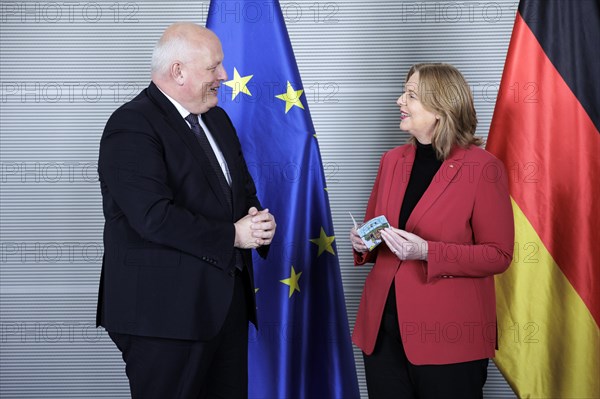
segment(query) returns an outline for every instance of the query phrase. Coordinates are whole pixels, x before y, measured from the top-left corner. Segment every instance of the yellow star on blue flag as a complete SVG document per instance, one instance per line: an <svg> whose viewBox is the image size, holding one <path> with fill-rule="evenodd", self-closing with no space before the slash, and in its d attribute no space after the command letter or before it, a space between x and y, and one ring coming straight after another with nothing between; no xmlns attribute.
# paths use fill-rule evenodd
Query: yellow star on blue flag
<svg viewBox="0 0 600 399"><path fill-rule="evenodd" d="M302 274L302 272L298 273L297 274L292 264L291 269L291 273L289 278L284 279L280 280L280 282L289 286L289 290L288 299L289 297L290 299L293 294L295 290L296 291L300 292L299 281L300 277Z"/></svg>
<svg viewBox="0 0 600 399"><path fill-rule="evenodd" d="M318 245L318 252L317 256L319 256L325 251L335 255L332 245L335 239L335 236L328 236L325 232L323 227L321 227L320 234L319 238L310 239L311 243Z"/></svg>
<svg viewBox="0 0 600 399"><path fill-rule="evenodd" d="M254 75L241 76L234 66L234 78L231 80L222 83L232 88L232 101L236 98L239 93L243 93L252 96L252 95L247 86L248 82L251 80Z"/></svg>
<svg viewBox="0 0 600 399"><path fill-rule="evenodd" d="M294 89L289 81L287 83L287 88L286 92L275 96L277 98L282 100L286 102L285 113L287 114L290 109L294 106L304 109L304 107L300 99L300 98L304 90L294 90Z"/></svg>

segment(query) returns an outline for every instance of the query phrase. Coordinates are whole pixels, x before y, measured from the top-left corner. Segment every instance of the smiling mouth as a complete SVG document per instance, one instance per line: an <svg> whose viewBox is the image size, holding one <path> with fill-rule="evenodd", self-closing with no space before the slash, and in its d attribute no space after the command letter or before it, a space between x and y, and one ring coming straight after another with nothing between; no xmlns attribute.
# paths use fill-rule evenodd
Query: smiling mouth
<svg viewBox="0 0 600 399"><path fill-rule="evenodd" d="M400 119L403 120L409 117L411 116L409 114L405 112L401 112Z"/></svg>

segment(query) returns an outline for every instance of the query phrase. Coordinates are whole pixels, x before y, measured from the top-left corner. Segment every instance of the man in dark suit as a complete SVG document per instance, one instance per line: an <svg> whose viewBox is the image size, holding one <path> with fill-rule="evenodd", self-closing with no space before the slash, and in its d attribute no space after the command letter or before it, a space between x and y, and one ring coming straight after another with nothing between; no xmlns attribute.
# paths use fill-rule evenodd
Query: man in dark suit
<svg viewBox="0 0 600 399"><path fill-rule="evenodd" d="M222 64L223 54L219 40L211 31L190 23L178 23L168 27L154 49L152 64L152 82L137 97L114 112L107 123L100 145L99 170L105 219L104 242L105 249L98 305L97 323L105 328L122 353L133 398L191 398L212 397L235 398L247 397L247 358L248 320L256 324L252 262L250 249L257 249L265 257L276 227L274 218L267 209L262 210L234 128L226 113L217 106L217 89L227 76Z"/></svg>

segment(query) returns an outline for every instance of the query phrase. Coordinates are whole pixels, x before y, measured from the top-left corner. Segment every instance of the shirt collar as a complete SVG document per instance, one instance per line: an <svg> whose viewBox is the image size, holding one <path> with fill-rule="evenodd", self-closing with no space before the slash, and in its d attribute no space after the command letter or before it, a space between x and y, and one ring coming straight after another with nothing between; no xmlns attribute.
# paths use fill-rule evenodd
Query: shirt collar
<svg viewBox="0 0 600 399"><path fill-rule="evenodd" d="M167 94L159 87L157 85L157 87L161 92L175 107L184 119L191 113L187 110L178 102Z"/></svg>

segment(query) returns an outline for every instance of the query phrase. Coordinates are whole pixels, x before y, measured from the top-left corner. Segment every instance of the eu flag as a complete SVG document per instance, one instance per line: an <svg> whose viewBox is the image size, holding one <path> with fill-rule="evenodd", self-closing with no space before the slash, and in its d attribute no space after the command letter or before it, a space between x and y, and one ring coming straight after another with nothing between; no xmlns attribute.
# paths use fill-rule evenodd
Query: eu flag
<svg viewBox="0 0 600 399"><path fill-rule="evenodd" d="M208 12L207 26L221 38L225 58L224 62L229 78L221 89L220 105L226 110L238 132L249 169L255 181L261 202L277 217L277 231L267 259L254 258L259 330L250 327L249 350L249 398L358 398L359 394L333 227L323 169L317 140L296 62L278 1L213 1Z"/></svg>

